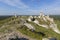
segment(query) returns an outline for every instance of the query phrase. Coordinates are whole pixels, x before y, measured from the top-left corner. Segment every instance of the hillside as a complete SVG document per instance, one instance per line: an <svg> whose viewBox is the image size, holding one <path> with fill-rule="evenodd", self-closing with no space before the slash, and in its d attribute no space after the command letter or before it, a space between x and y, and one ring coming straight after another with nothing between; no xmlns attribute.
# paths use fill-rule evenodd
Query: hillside
<svg viewBox="0 0 60 40"><path fill-rule="evenodd" d="M6 18L6 19L4 18L0 21L0 37L1 39L0 40L3 40L3 39L6 40L6 37L9 37L9 34L15 35L14 34L18 34L16 36L18 36L19 38L28 38L26 40L30 39L29 40L42 40L42 38L54 37L57 38L57 40L60 40L60 34L57 33L55 32L50 27L48 27L48 29L45 28L45 27L43 27L36 24L36 22L34 23L34 20L36 19L37 20L40 22L39 24L45 24L49 26L49 21L48 22L46 22L43 20L42 19L36 18L33 16L35 19L32 19L32 21L28 21L29 18L31 18L31 16L18 16L18 17L14 17L14 16ZM57 24L58 29L60 30L60 27L59 26L60 26L60 22L59 19L53 21ZM7 36L6 34L8 34ZM5 35L5 36L4 35ZM4 36L4 37L3 36ZM8 39L7 39L8 40Z"/></svg>

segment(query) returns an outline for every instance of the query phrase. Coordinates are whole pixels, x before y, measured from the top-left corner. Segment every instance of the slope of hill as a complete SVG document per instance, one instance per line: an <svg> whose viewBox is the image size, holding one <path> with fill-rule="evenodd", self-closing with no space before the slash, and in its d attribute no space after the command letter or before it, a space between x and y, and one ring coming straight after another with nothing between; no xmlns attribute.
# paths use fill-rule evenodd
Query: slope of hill
<svg viewBox="0 0 60 40"><path fill-rule="evenodd" d="M13 32L19 33L20 36L22 34L23 35L23 37L26 37L27 39L29 39L29 40L42 40L42 38L55 37L57 38L57 40L60 40L60 34L57 33L52 30L51 28L47 29L41 26L37 25L36 23L33 22L27 21L29 17L29 16L19 16L15 18L15 17L10 17L10 18L9 17L6 19L0 21L0 36L4 35L4 34L8 34ZM60 21L59 20L54 20L57 25L57 26L60 29L59 25L60 26ZM40 21L40 19L36 19L39 20L42 24L47 24L48 25L49 23L46 23L46 22ZM28 22L28 26L26 26ZM32 26L30 27L30 26ZM32 27L34 27L32 28ZM19 32L21 32L19 33ZM20 34L20 33L22 33ZM9 36L7 35L9 37ZM30 26L29 25L30 25ZM25 36L24 36L25 35Z"/></svg>

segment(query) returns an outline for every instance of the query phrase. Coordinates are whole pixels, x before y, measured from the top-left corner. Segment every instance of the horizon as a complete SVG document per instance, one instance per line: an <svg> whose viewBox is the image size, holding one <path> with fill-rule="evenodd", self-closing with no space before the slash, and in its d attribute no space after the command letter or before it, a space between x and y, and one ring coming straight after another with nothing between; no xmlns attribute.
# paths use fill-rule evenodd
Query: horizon
<svg viewBox="0 0 60 40"><path fill-rule="evenodd" d="M60 15L60 0L7 0L3 1L5 0L0 0L0 15L14 15L15 12L17 15L39 15L40 13L41 12L42 12L46 15Z"/></svg>

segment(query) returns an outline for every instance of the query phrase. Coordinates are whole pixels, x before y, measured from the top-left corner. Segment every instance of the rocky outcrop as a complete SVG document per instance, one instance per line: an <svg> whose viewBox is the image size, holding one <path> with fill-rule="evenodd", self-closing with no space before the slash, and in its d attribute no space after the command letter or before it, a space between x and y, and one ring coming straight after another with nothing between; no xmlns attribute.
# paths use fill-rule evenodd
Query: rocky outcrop
<svg viewBox="0 0 60 40"><path fill-rule="evenodd" d="M49 16L46 16L42 14L42 13L40 14L41 15L35 18L35 20L34 21L31 20L35 17L31 16L28 18L28 21L32 22L31 21L40 26L41 26L47 29L51 28L52 30L55 31L56 33L60 34L60 30L57 28L57 24L56 25L54 21L53 18L50 18ZM36 18L38 18L37 20ZM43 23L41 24L41 23ZM38 20L39 19L39 20ZM44 24L45 23L45 24Z"/></svg>

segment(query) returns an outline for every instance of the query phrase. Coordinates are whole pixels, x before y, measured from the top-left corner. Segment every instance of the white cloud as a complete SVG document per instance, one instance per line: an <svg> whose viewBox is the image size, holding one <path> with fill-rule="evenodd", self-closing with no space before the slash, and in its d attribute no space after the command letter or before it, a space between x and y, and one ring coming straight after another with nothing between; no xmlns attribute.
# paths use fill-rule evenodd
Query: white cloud
<svg viewBox="0 0 60 40"><path fill-rule="evenodd" d="M49 5L45 4L41 7L40 5L40 8L35 10L31 8L29 8L29 6L25 4L20 0L0 0L0 2L2 2L11 6L15 6L15 7L24 9L25 12L33 14L37 14L38 12L38 15L41 11L47 14L52 14L56 12L56 13L60 13L60 6L59 3L60 5L60 0L54 0L56 1L52 3ZM30 1L34 1L36 0L32 0ZM19 10L19 12L20 12L20 11Z"/></svg>
<svg viewBox="0 0 60 40"><path fill-rule="evenodd" d="M36 14L37 14L38 11L36 10L32 10L34 9L29 8L29 6L25 4L20 0L0 0L0 2L2 2L8 5L13 6L18 8L25 9L22 11L25 11L26 13L33 14L31 13ZM5 10L0 10L3 12L8 12L6 11L10 12L11 10L8 11L8 8L7 10L3 11ZM14 12L13 9L12 11ZM18 10L17 13L19 12ZM25 12L21 12L23 13Z"/></svg>
<svg viewBox="0 0 60 40"><path fill-rule="evenodd" d="M50 3L50 5L45 4L45 5L40 8L40 10L46 14L54 14L52 15L56 14L60 14L60 0L56 0L52 3Z"/></svg>
<svg viewBox="0 0 60 40"><path fill-rule="evenodd" d="M18 8L27 8L29 7L22 2L20 1L22 0L0 0L2 2L11 6L14 6Z"/></svg>

